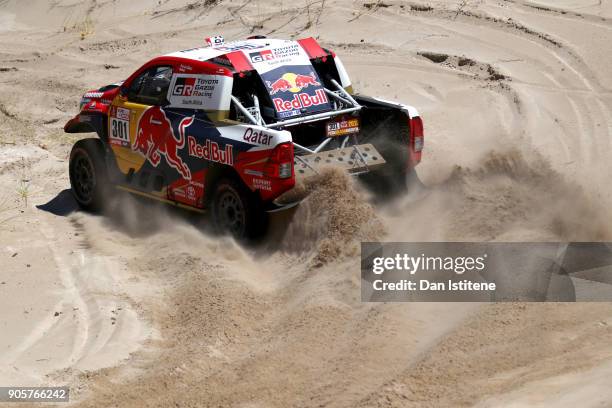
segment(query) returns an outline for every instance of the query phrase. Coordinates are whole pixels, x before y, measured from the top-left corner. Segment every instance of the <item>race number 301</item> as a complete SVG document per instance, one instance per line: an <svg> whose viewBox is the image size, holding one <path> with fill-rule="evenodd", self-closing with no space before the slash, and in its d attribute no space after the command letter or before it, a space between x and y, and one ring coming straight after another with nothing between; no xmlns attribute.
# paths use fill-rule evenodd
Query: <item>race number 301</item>
<svg viewBox="0 0 612 408"><path fill-rule="evenodd" d="M111 118L111 138L124 142L129 142L129 123L128 121L116 118Z"/></svg>

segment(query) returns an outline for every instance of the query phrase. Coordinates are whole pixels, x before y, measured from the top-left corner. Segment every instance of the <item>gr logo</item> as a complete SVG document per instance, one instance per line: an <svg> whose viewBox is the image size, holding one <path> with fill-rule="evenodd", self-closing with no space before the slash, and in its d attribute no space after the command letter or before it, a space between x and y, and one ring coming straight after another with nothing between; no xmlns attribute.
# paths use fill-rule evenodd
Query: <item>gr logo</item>
<svg viewBox="0 0 612 408"><path fill-rule="evenodd" d="M191 96L195 86L196 78L190 77L178 77L173 89L173 95L180 96Z"/></svg>
<svg viewBox="0 0 612 408"><path fill-rule="evenodd" d="M251 62L256 63L273 60L275 59L274 55L271 50L262 50L264 51L250 53L249 55Z"/></svg>

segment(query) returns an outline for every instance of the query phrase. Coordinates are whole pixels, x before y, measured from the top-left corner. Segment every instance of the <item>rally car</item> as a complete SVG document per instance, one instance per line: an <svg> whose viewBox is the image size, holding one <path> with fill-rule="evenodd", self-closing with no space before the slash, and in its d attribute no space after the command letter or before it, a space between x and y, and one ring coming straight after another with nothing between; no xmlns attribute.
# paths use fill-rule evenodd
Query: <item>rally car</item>
<svg viewBox="0 0 612 408"><path fill-rule="evenodd" d="M342 167L383 194L405 189L406 179L420 161L423 144L423 125L416 108L354 93L347 73L340 59L335 53L320 46L315 39L283 40L251 37L244 41L226 42L220 36L207 38L206 46L176 52L152 59L124 81L87 92L81 100L80 112L64 126L67 133L96 132L98 137L76 141L70 155L69 172L72 190L79 206L92 210L101 209L109 200L112 187L193 210L209 213L215 226L240 238L253 238L265 232L268 212L279 209L278 198L294 187L297 178L316 175L325 166Z"/></svg>

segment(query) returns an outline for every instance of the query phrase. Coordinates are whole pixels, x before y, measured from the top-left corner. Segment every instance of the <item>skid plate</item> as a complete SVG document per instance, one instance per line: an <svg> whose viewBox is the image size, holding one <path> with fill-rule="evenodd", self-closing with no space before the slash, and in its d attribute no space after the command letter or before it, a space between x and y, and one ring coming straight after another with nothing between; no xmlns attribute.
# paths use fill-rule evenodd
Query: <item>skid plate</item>
<svg viewBox="0 0 612 408"><path fill-rule="evenodd" d="M321 168L329 166L341 168L352 174L359 174L368 172L385 164L386 162L380 153L376 150L372 144L364 144L299 156L295 156L294 162L294 166L296 177L308 177L317 174Z"/></svg>

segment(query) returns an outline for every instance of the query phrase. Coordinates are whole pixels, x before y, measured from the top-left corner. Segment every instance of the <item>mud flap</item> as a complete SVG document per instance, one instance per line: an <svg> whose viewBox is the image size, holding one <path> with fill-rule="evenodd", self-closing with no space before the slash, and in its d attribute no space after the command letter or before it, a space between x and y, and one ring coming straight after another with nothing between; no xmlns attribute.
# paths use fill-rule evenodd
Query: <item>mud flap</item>
<svg viewBox="0 0 612 408"><path fill-rule="evenodd" d="M303 200L298 200L293 202L284 204L280 204L272 203L265 209L265 212L270 213L274 213L286 211L294 208L298 206Z"/></svg>

